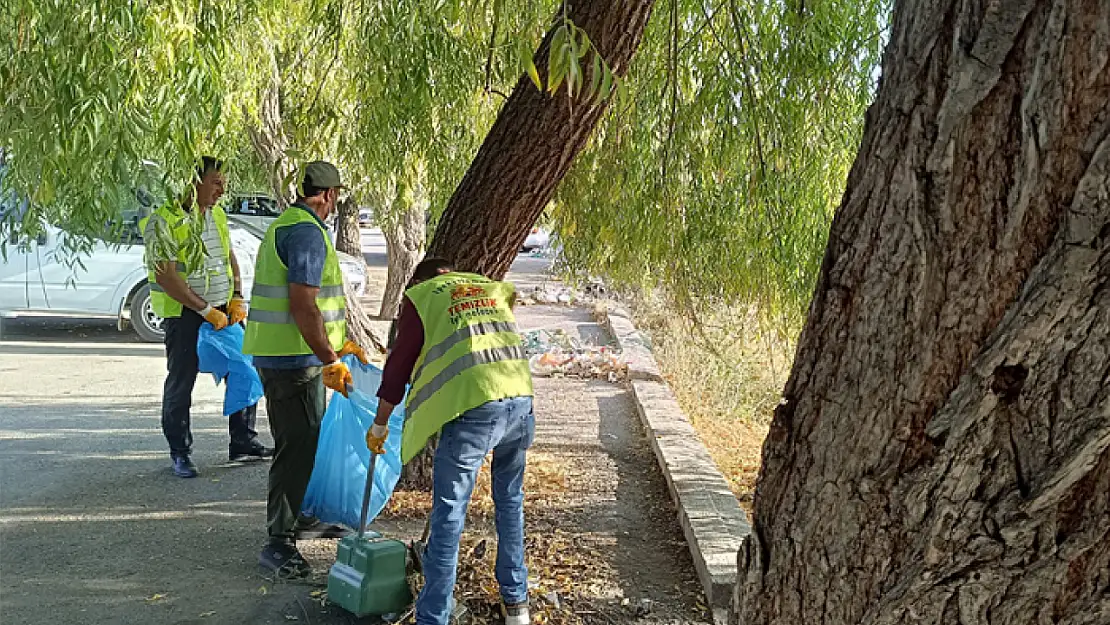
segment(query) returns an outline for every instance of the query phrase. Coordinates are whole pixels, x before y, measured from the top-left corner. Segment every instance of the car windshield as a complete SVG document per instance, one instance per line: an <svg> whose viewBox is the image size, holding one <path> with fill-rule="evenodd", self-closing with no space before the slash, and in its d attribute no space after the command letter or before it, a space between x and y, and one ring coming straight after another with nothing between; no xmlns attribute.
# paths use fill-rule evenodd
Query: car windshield
<svg viewBox="0 0 1110 625"><path fill-rule="evenodd" d="M239 196L232 199L228 204L227 213L232 214L250 216L273 217L280 217L281 211L277 201L272 198L264 196Z"/></svg>

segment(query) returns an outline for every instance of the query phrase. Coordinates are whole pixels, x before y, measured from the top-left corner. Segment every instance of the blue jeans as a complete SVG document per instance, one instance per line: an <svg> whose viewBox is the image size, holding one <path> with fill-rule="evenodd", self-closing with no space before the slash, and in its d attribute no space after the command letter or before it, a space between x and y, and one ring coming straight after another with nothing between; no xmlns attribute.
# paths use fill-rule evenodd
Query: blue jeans
<svg viewBox="0 0 1110 625"><path fill-rule="evenodd" d="M534 437L533 397L517 397L490 402L469 411L442 427L434 461L433 478L433 505L430 518L430 533L423 564L425 584L416 603L416 620L419 625L446 625L449 619L457 571L459 544L468 505L478 472L486 455L492 450L492 497L494 501L498 547L495 571L503 599L508 605L527 601L527 569L524 556L524 495L523 484L527 450Z"/></svg>

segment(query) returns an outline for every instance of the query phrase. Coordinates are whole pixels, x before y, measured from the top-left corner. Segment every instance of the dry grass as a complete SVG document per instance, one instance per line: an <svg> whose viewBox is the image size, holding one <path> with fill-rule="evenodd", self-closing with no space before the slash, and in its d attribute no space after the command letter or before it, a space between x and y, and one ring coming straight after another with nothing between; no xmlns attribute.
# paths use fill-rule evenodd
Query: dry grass
<svg viewBox="0 0 1110 625"><path fill-rule="evenodd" d="M600 547L591 536L578 533L571 527L558 527L567 520L560 513L571 505L574 494L568 476L573 471L568 461L550 453L530 451L525 477L527 523L526 554L531 580L534 584L531 606L532 621L540 625L578 625L596 622L613 622L612 607L603 603L616 583L617 573ZM494 575L496 540L482 532L468 531L461 540L456 595L470 611L473 623L499 622L500 599L499 586ZM494 511L490 494L491 482L488 458L479 474L468 511L467 528L491 522ZM426 518L431 509L431 498L428 492L395 491L383 516L395 518ZM409 581L416 592L423 579L416 575ZM403 620L407 623L415 622L411 613ZM558 597L555 603L546 597Z"/></svg>
<svg viewBox="0 0 1110 625"><path fill-rule="evenodd" d="M760 465L762 445L790 365L794 344L759 329L756 317L751 311L724 310L700 320L700 328L689 319L675 316L672 307L657 299L641 299L632 306L638 327L650 337L658 363L684 411L691 421L746 512L751 513L751 502Z"/></svg>
<svg viewBox="0 0 1110 625"><path fill-rule="evenodd" d="M533 450L529 451L525 477L526 507L530 509L553 503L565 497L568 489L567 462L549 453ZM430 493L422 491L396 490L383 513L391 518L414 518L425 519L430 512L432 502ZM468 510L468 520L491 518L493 513L491 490L490 460L488 456L479 473Z"/></svg>

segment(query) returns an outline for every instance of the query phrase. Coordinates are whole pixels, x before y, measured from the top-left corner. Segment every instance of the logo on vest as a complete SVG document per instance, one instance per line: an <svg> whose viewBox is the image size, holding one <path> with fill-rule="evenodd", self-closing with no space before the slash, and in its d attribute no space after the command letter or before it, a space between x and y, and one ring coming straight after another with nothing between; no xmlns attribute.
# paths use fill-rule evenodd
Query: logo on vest
<svg viewBox="0 0 1110 625"><path fill-rule="evenodd" d="M459 284L451 292L452 305L448 309L448 314L453 322L481 316L496 314L498 310L498 304L495 298L489 297L488 292L482 286L471 284Z"/></svg>

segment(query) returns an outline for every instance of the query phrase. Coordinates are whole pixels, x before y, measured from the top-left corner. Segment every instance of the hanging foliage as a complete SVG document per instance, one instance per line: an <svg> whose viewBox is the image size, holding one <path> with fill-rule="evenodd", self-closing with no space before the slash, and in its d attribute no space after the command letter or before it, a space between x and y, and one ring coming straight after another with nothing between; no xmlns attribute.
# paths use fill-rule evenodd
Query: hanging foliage
<svg viewBox="0 0 1110 625"><path fill-rule="evenodd" d="M631 103L616 110L564 182L552 214L569 268L605 274L627 285L663 285L687 308L723 306L734 303L756 304L777 328L797 329L813 287L829 225L859 141L864 112L873 94L889 1L764 2L755 0L670 0L658 7L630 74Z"/></svg>

